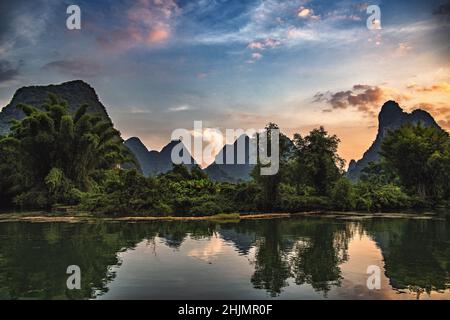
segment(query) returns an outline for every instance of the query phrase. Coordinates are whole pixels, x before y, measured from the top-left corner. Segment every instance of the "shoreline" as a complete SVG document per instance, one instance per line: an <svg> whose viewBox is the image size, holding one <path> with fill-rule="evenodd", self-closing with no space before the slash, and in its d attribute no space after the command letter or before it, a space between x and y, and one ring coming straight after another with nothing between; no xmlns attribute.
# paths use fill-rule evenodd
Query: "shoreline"
<svg viewBox="0 0 450 320"><path fill-rule="evenodd" d="M260 219L289 218L293 215L302 215L307 213L294 214L288 213L276 213L240 214L230 214L206 216L123 216L98 216L84 213L76 214L46 213L42 212L30 212L26 213L0 213L0 223L5 222L17 222L21 221L26 222L65 222L69 223L82 222L97 222L101 221L110 222L138 222L161 221L201 221L224 222L237 222L241 220Z"/></svg>
<svg viewBox="0 0 450 320"><path fill-rule="evenodd" d="M395 218L418 219L431 219L446 220L434 212L414 213L397 212L387 213L373 213L351 212L319 211L315 211L292 213L270 213L234 214L223 214L208 216L112 216L98 216L81 212L73 213L47 212L39 211L37 212L7 213L0 213L0 223L11 222L54 222L77 223L112 222L140 222L163 221L192 221L229 222L238 222L242 220L275 219L306 217L312 217L345 220L358 220L378 218Z"/></svg>

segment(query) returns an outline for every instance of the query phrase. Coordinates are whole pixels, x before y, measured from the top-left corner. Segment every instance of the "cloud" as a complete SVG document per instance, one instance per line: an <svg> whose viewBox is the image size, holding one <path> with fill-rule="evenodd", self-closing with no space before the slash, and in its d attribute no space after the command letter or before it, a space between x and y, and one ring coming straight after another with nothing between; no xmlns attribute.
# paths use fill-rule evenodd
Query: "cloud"
<svg viewBox="0 0 450 320"><path fill-rule="evenodd" d="M361 2L363 3L358 3L353 5L354 8L359 11L364 11L364 12L368 9L366 8L370 5L366 2Z"/></svg>
<svg viewBox="0 0 450 320"><path fill-rule="evenodd" d="M41 0L30 1L24 0L18 0L14 1L0 1L0 11L1 15L0 24L0 55L12 49L19 43L22 45L26 43L36 44L40 37L46 29L50 20L58 5L58 1L54 0L45 1Z"/></svg>
<svg viewBox="0 0 450 320"><path fill-rule="evenodd" d="M450 1L448 1L445 3L440 5L433 13L435 15L449 15L450 13Z"/></svg>
<svg viewBox="0 0 450 320"><path fill-rule="evenodd" d="M160 43L168 39L169 39L170 33L170 28L166 25L161 25L153 28L148 34L145 40L145 42L149 44Z"/></svg>
<svg viewBox="0 0 450 320"><path fill-rule="evenodd" d="M441 127L447 130L450 130L450 106L448 103L444 102L428 103L430 102L422 102L417 104L411 109L421 109L426 111L430 113Z"/></svg>
<svg viewBox="0 0 450 320"><path fill-rule="evenodd" d="M337 21L362 21L362 17L356 14L351 14L341 10L333 10L335 11L328 12L325 17L326 20Z"/></svg>
<svg viewBox="0 0 450 320"><path fill-rule="evenodd" d="M361 13L358 6L350 6L347 2L324 6L318 2L314 7L309 6L310 1L298 0L267 0L250 2L248 6L233 18L235 25L221 29L215 24L211 28L207 27L199 30L190 40L188 44L198 43L205 45L240 45L244 42L248 49L257 51L276 48L281 52L295 48L304 48L312 44L316 47L322 46L324 51L332 48L348 48L349 44L359 42L360 46L367 41L368 33L364 23L365 13ZM365 4L359 4L362 8Z"/></svg>
<svg viewBox="0 0 450 320"><path fill-rule="evenodd" d="M197 79L203 79L207 78L209 74L205 72L199 72L201 73L197 73L196 76Z"/></svg>
<svg viewBox="0 0 450 320"><path fill-rule="evenodd" d="M301 7L298 12L298 16L301 17L306 17L310 15L311 14L311 10L307 8Z"/></svg>
<svg viewBox="0 0 450 320"><path fill-rule="evenodd" d="M427 86L421 86L413 84L406 87L415 94L409 95L408 93L400 92L395 89L383 86L376 86L364 84L356 84L351 89L334 92L317 92L313 98L313 102L320 103L326 103L329 107L323 109L322 112L329 113L338 110L352 109L361 112L367 116L371 117L375 117L381 106L385 101L394 100L400 103L408 102L413 106L410 111L420 108L431 113L438 123L443 123L445 128L447 118L450 118L450 107L445 100L437 103L435 93L450 93L450 84L446 82L442 82ZM423 102L417 103L419 97L425 98ZM431 97L422 93L428 94L433 93Z"/></svg>
<svg viewBox="0 0 450 320"><path fill-rule="evenodd" d="M442 120L439 120L438 123L441 127L448 131L450 131L450 116L447 116L447 118Z"/></svg>
<svg viewBox="0 0 450 320"><path fill-rule="evenodd" d="M448 104L444 103L436 103L422 102L415 105L414 108L418 108L423 109L437 116L450 116L450 107Z"/></svg>
<svg viewBox="0 0 450 320"><path fill-rule="evenodd" d="M248 48L253 49L262 49L264 48L264 44L262 42L256 41L252 41L254 42L249 43Z"/></svg>
<svg viewBox="0 0 450 320"><path fill-rule="evenodd" d="M201 132L193 130L190 131L191 136L194 138L201 138L203 142L203 149L201 154L194 155L194 152L190 152L194 157L196 161L200 163L202 167L205 167L212 163L217 155L221 150L226 142L226 137L224 132L222 132L217 128L203 128ZM202 159L198 158L201 156Z"/></svg>
<svg viewBox="0 0 450 320"><path fill-rule="evenodd" d="M273 48L278 46L281 45L281 42L272 38L266 38L268 39L254 41L250 42L247 47L250 49L255 50L263 50L267 48Z"/></svg>
<svg viewBox="0 0 450 320"><path fill-rule="evenodd" d="M92 77L98 75L101 71L103 67L99 64L88 60L82 59L75 59L71 60L58 60L50 62L43 66L42 69L47 70L51 70L59 72L64 74L68 74L77 77Z"/></svg>
<svg viewBox="0 0 450 320"><path fill-rule="evenodd" d="M324 109L323 112L332 112L333 110L342 109L353 108L370 116L375 116L377 110L386 100L393 99L399 101L410 99L407 95L397 93L395 90L378 86L374 86L362 84L356 84L349 90L334 92L319 92L314 95L313 100L315 102L324 102L330 105L332 108Z"/></svg>
<svg viewBox="0 0 450 320"><path fill-rule="evenodd" d="M194 108L188 105L179 105L181 106L177 106L169 108L168 111L173 112L177 112L193 110Z"/></svg>
<svg viewBox="0 0 450 320"><path fill-rule="evenodd" d="M302 6L298 9L297 14L297 15L299 18L311 20L320 20L320 16L314 14L314 10L311 8L307 8Z"/></svg>
<svg viewBox="0 0 450 320"><path fill-rule="evenodd" d="M310 29L303 29L295 27L290 27L287 31L287 38L291 40L304 40L313 41L318 39L316 33L315 33Z"/></svg>
<svg viewBox="0 0 450 320"><path fill-rule="evenodd" d="M12 80L18 76L19 72L19 68L17 67L13 67L9 61L5 60L0 60L0 82L6 82Z"/></svg>
<svg viewBox="0 0 450 320"><path fill-rule="evenodd" d="M175 18L179 15L181 10L174 0L137 0L131 5L126 12L124 20L120 26L113 30L108 29L103 32L97 37L97 41L104 49L111 50L118 49L123 50L127 50L137 46L153 46L167 42L171 37Z"/></svg>
<svg viewBox="0 0 450 320"><path fill-rule="evenodd" d="M246 62L249 64L255 63L257 61L263 58L263 55L261 53L255 52L251 54L251 59L247 60Z"/></svg>
<svg viewBox="0 0 450 320"><path fill-rule="evenodd" d="M263 57L262 54L258 53L253 53L252 55L252 59L255 60L259 60Z"/></svg>
<svg viewBox="0 0 450 320"><path fill-rule="evenodd" d="M171 28L171 19L178 14L180 9L173 0L139 0L128 10L127 15L130 24L133 29L133 33L136 40L149 44L159 43L169 39Z"/></svg>
<svg viewBox="0 0 450 320"><path fill-rule="evenodd" d="M147 115L153 113L151 112L153 111L138 107L132 107L128 109L126 108L122 108L125 109L127 113L128 112L132 114L143 115Z"/></svg>
<svg viewBox="0 0 450 320"><path fill-rule="evenodd" d="M430 86L421 86L414 84L408 86L407 88L416 92L431 93L450 93L450 83L446 82L439 82L441 83L437 83Z"/></svg>
<svg viewBox="0 0 450 320"><path fill-rule="evenodd" d="M325 35L317 30L324 27L319 23L310 24L315 20L319 20L318 17L311 8L306 8L307 10L302 12L302 7L300 5L306 2L302 0L293 0L289 1L281 0L268 0L266 1L257 1L246 11L240 15L240 25L233 28L224 29L219 32L207 30L198 34L193 41L205 44L216 44L247 43L248 48L254 50L260 50L291 45L299 45L307 41L318 39L318 34Z"/></svg>
<svg viewBox="0 0 450 320"><path fill-rule="evenodd" d="M397 56L403 56L407 54L412 50L412 46L410 45L406 42L402 42L400 43L399 43L395 53L396 53Z"/></svg>

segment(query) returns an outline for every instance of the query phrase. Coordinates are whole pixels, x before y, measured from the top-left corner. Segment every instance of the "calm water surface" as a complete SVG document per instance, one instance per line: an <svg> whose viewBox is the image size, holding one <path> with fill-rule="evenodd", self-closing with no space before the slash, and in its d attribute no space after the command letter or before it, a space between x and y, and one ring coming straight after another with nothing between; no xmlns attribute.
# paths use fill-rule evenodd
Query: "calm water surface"
<svg viewBox="0 0 450 320"><path fill-rule="evenodd" d="M306 218L248 220L237 223L219 223L200 221L183 222L119 223L46 223L6 222L0 223L0 299L38 298L43 299L328 299L450 299L450 221L445 219L370 218ZM81 290L67 290L66 285L68 265L78 265L81 269ZM369 290L366 285L367 277L366 271L370 264L381 268L381 290Z"/></svg>

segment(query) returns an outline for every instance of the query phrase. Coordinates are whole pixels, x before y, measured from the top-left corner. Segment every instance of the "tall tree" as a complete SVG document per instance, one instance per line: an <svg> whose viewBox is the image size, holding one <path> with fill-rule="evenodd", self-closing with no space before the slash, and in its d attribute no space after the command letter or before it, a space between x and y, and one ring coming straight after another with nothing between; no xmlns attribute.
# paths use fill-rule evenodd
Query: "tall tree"
<svg viewBox="0 0 450 320"><path fill-rule="evenodd" d="M415 125L409 124L403 126L397 130L389 132L383 141L381 147L381 154L384 158L387 165L398 175L403 186L416 195L424 199L431 198L435 200L450 198L450 189L449 185L450 177L450 138L448 133L442 130L429 126L425 126L420 123Z"/></svg>
<svg viewBox="0 0 450 320"><path fill-rule="evenodd" d="M303 186L313 186L318 195L329 195L332 188L342 175L343 171L344 160L340 158L337 152L338 145L340 141L335 135L330 136L324 127L312 130L304 139L300 134L294 134L295 156L291 164L293 168L292 177L297 188L297 192Z"/></svg>
<svg viewBox="0 0 450 320"><path fill-rule="evenodd" d="M56 96L50 94L48 103L44 105L43 112L29 105L18 105L24 112L26 116L23 120L14 122L10 134L0 140L0 148L3 152L1 157L9 159L9 165L17 171L3 176L10 184L8 190L17 194L16 202L34 201L28 192L38 195L39 205L47 205L60 201L64 202L65 193L74 188L84 191L90 191L94 186L93 174L98 170L110 169L130 160L129 154L123 145L119 132L113 128L112 122L96 115L87 113L87 105L81 106L74 115L70 114L66 103L58 100Z"/></svg>
<svg viewBox="0 0 450 320"><path fill-rule="evenodd" d="M262 193L261 193L259 201L260 205L263 210L269 211L274 209L279 201L279 187L285 172L286 164L292 153L292 143L288 137L281 133L279 134L279 152L278 156L279 160L279 169L277 173L272 175L261 175L261 167L264 167L259 161L259 156L258 159L258 163L252 171L252 177L261 188ZM274 123L269 123L266 127L263 133L258 134L258 142L261 134L265 134L267 137L267 154L273 157L271 147L271 130L279 130L279 126ZM259 154L264 153L266 150L259 149ZM259 143L258 144L258 148L260 148Z"/></svg>

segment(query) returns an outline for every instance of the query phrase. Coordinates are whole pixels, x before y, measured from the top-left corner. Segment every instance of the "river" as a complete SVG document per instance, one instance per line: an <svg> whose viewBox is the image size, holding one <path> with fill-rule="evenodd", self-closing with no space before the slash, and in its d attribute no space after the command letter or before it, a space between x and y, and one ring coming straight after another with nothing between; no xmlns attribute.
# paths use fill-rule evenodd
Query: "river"
<svg viewBox="0 0 450 320"><path fill-rule="evenodd" d="M39 223L10 221L0 223L0 299L253 299L450 299L450 220L436 216L392 217L388 215L375 218L353 216L331 217L308 217L247 220L225 223L206 221L99 222L89 223L45 222ZM80 288L70 290L67 286L67 269L70 265L79 267Z"/></svg>

